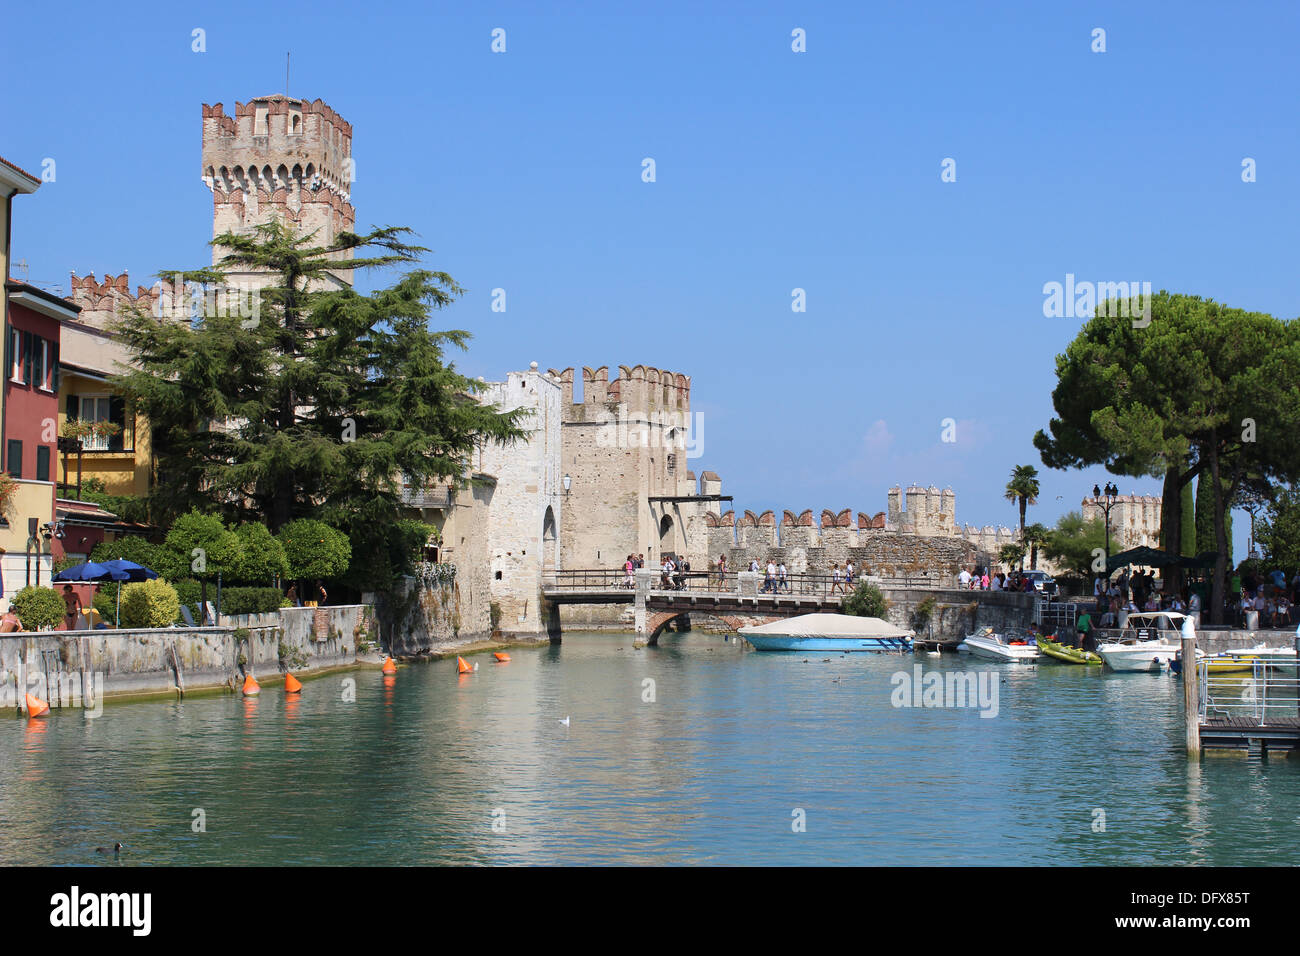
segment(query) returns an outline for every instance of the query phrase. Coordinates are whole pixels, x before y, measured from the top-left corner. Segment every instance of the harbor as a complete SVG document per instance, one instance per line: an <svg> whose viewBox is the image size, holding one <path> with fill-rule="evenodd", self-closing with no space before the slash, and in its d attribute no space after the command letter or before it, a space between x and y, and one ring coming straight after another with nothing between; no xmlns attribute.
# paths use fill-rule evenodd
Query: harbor
<svg viewBox="0 0 1300 956"><path fill-rule="evenodd" d="M1297 863L1292 838L1300 785L1297 762L1212 757L1189 763L1183 749L1181 682L1154 675L1124 675L1077 667L980 667L999 674L997 719L970 708L893 706L895 674L963 674L971 665L955 655L852 654L846 657L754 653L719 635L666 633L656 648L634 649L635 633L570 633L562 644L512 651L508 665L477 654L478 671L457 677L454 660L413 663L390 677L369 669L308 679L295 700L267 682L256 700L232 695L109 705L98 721L70 711L10 725L0 739L0 814L8 862L25 865L86 863L107 838L126 844L117 866L173 864L357 865L502 864L1252 865ZM795 810L803 811L806 829L792 831ZM193 829L202 809L206 830Z"/></svg>

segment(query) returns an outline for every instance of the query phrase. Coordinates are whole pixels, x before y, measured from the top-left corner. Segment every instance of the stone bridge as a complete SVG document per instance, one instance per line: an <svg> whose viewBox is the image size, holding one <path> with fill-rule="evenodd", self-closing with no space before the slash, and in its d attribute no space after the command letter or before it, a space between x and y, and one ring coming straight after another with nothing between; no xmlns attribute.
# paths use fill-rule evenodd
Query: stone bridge
<svg viewBox="0 0 1300 956"><path fill-rule="evenodd" d="M555 603L633 603L635 632L649 644L657 644L659 635L671 621L695 613L717 618L733 629L820 611L839 612L842 602L842 594L796 593L760 594L763 575L758 572L739 572L737 590L665 590L660 588L661 576L657 569L642 569L636 572L635 589L604 586L585 589L545 590L546 599Z"/></svg>

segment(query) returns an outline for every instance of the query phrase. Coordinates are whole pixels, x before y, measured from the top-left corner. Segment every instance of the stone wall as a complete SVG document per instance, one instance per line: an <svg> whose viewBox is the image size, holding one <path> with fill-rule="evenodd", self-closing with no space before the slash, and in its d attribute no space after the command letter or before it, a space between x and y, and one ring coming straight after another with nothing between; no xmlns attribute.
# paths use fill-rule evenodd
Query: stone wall
<svg viewBox="0 0 1300 956"><path fill-rule="evenodd" d="M747 511L737 523L732 512L707 515L709 567L715 566L718 554L727 554L730 569L746 569L754 559L763 567L769 561L786 564L789 573L830 573L833 564L842 567L851 559L858 571L887 581L898 580L934 587L954 586L961 568L972 569L988 560L971 541L949 536L905 534L873 526L873 520L861 513L854 528L849 510L834 513L826 509L822 514L820 528L813 524L811 510L797 516L787 510L778 531L770 511L757 516Z"/></svg>
<svg viewBox="0 0 1300 956"><path fill-rule="evenodd" d="M901 627L912 628L917 625L914 619L917 607L928 598L935 598L936 605L928 624L916 634L916 639L956 643L985 625L1000 629L1010 626L1026 628L1033 622L1034 596L1029 594L953 589L938 590L903 588L882 588L886 598L890 602L889 621Z"/></svg>
<svg viewBox="0 0 1300 956"><path fill-rule="evenodd" d="M321 608L285 608L276 615L265 615L245 632L235 626L125 630L59 631L0 635L0 695L0 705L15 704L19 673L26 674L28 690L55 705L79 703L83 668L108 698L175 692L179 683L186 692L237 687L244 673L250 672L261 681L291 670L298 675L355 664L359 644L376 639L375 622L370 606L354 605Z"/></svg>
<svg viewBox="0 0 1300 956"><path fill-rule="evenodd" d="M527 439L510 445L485 444L478 452L478 470L496 477L496 488L488 516L487 545L490 575L489 589L500 610L500 630L504 633L535 635L545 630L539 598L540 574L559 567L559 532L564 517L561 477L561 393L558 381L537 371L535 362L529 372L511 372L505 382L488 384L480 398L503 411L525 408L529 413L521 425L529 434Z"/></svg>

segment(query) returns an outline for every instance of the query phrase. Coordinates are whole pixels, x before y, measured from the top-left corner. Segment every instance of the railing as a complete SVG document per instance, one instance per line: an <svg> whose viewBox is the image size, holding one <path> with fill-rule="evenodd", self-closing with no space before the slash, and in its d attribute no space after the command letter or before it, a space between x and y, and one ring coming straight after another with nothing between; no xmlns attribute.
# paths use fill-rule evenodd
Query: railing
<svg viewBox="0 0 1300 956"><path fill-rule="evenodd" d="M1196 666L1196 677L1200 686L1200 718L1202 722L1221 720L1245 719L1258 726L1286 721L1292 723L1300 719L1300 663L1294 658L1273 659L1251 658L1249 651L1236 654L1214 655L1199 659ZM1244 670L1222 670L1234 666L1243 666Z"/></svg>
<svg viewBox="0 0 1300 956"><path fill-rule="evenodd" d="M759 578L757 588L759 594L832 597L845 595L856 587L861 578L855 578L851 586L842 578L837 582L832 574L818 573L787 574L783 579L778 574L770 583L765 576ZM577 569L546 572L543 576L543 589L554 591L634 590L635 586L635 572L631 580L622 569ZM732 570L722 572L712 569L672 572L666 576L660 571L651 590L684 590L706 592L739 592L739 572Z"/></svg>
<svg viewBox="0 0 1300 956"><path fill-rule="evenodd" d="M625 587L630 590L634 585L626 584L627 577L622 569L582 569L544 572L542 580L543 588L549 590L616 590Z"/></svg>
<svg viewBox="0 0 1300 956"><path fill-rule="evenodd" d="M1090 610L1093 606L1093 602L1068 602L1052 601L1041 599L1035 602L1034 621L1042 629L1051 632L1063 627L1073 630L1081 609Z"/></svg>

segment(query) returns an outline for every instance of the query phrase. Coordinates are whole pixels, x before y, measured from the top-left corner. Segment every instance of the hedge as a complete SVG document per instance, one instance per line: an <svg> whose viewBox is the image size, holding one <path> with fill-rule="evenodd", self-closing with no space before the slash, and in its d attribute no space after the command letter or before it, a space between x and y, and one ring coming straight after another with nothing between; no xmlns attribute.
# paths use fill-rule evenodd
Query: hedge
<svg viewBox="0 0 1300 956"><path fill-rule="evenodd" d="M226 615L236 615L275 612L282 606L283 597L279 589L262 587L232 587L223 589L221 593L221 614ZM215 601L215 589L209 587L209 598Z"/></svg>
<svg viewBox="0 0 1300 956"><path fill-rule="evenodd" d="M36 631L46 627L52 627L64 620L66 613L66 605L60 593L50 588L27 586L16 592L11 601L11 607L19 618L25 631Z"/></svg>
<svg viewBox="0 0 1300 956"><path fill-rule="evenodd" d="M121 605L122 626L130 628L156 628L167 627L174 623L179 613L179 603L176 589L164 580L160 578L127 584L122 588Z"/></svg>

